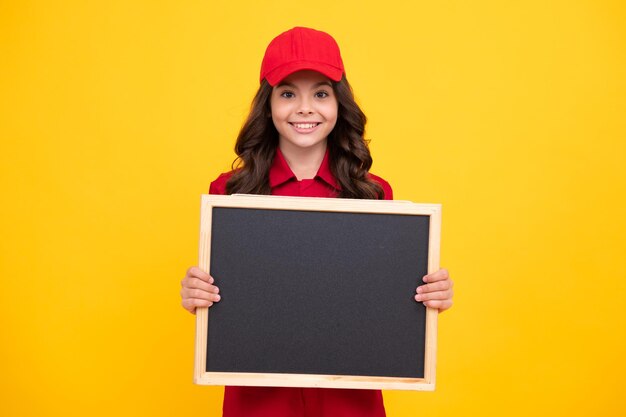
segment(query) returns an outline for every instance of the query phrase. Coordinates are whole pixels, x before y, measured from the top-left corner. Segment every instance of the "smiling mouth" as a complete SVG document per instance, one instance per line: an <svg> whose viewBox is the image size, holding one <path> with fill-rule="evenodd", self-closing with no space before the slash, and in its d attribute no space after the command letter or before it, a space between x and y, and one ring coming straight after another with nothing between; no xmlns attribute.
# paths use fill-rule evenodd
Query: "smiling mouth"
<svg viewBox="0 0 626 417"><path fill-rule="evenodd" d="M316 122L314 123L289 123L297 129L311 129L317 126L322 123Z"/></svg>

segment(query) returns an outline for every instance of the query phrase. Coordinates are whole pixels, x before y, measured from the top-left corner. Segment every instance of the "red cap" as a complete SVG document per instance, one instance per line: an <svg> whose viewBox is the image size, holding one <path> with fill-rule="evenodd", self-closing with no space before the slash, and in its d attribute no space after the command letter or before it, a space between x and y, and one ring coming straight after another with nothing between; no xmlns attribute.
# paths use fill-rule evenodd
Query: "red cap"
<svg viewBox="0 0 626 417"><path fill-rule="evenodd" d="M267 48L261 66L260 81L266 78L270 85L275 86L288 75L301 70L314 70L324 75L334 81L340 81L345 71L340 53L339 47L334 39L327 33L304 27L295 27L273 38Z"/></svg>

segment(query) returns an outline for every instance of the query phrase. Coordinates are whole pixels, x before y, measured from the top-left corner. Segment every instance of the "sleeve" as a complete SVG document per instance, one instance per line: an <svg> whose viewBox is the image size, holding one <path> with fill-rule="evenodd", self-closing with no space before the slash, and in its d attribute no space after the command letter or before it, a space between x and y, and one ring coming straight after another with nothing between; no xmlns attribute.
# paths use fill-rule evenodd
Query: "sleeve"
<svg viewBox="0 0 626 417"><path fill-rule="evenodd" d="M218 176L215 180L211 182L209 189L209 194L222 195L226 195L226 185L232 174L231 172L227 173L223 173Z"/></svg>
<svg viewBox="0 0 626 417"><path fill-rule="evenodd" d="M384 195L384 200L393 200L393 192L392 188L388 182L382 178L370 173L369 175L371 179L378 183L383 189Z"/></svg>
<svg viewBox="0 0 626 417"><path fill-rule="evenodd" d="M384 199L387 200L393 200L393 191L391 185L387 182L383 180L383 181L381 184L382 188L383 186L384 195Z"/></svg>

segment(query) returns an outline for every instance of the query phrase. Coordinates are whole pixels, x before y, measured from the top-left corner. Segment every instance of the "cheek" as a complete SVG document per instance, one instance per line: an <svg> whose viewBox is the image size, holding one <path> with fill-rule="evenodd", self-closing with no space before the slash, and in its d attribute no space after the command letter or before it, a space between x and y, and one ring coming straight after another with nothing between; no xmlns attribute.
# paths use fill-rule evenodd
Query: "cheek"
<svg viewBox="0 0 626 417"><path fill-rule="evenodd" d="M326 107L329 117L332 117L336 119L338 115L338 109L339 105L337 100L335 99L333 100L328 102Z"/></svg>
<svg viewBox="0 0 626 417"><path fill-rule="evenodd" d="M274 126L279 133L282 133L286 128L285 124L288 119L288 114L284 110L284 108L279 107L271 107L271 119Z"/></svg>
<svg viewBox="0 0 626 417"><path fill-rule="evenodd" d="M328 107L325 113L325 116L328 121L332 122L333 126L335 124L338 118L338 107L336 104Z"/></svg>
<svg viewBox="0 0 626 417"><path fill-rule="evenodd" d="M275 120L279 117L280 111L280 104L277 97L273 93L271 97L270 98L270 111L272 120L277 121Z"/></svg>
<svg viewBox="0 0 626 417"><path fill-rule="evenodd" d="M271 119L275 127L278 127L279 119L279 118L275 109L272 106L271 111Z"/></svg>
<svg viewBox="0 0 626 417"><path fill-rule="evenodd" d="M276 122L285 119L289 116L290 112L289 107L283 104L283 105L276 103L271 103L270 109L271 111L271 116L275 123Z"/></svg>

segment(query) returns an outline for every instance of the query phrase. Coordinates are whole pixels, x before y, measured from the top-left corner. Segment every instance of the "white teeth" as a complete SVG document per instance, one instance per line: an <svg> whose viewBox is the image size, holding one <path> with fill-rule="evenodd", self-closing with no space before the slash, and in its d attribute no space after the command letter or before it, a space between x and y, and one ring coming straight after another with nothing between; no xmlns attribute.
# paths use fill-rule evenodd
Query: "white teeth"
<svg viewBox="0 0 626 417"><path fill-rule="evenodd" d="M317 126L318 123L294 123L293 126L299 129L309 129L314 127Z"/></svg>

